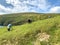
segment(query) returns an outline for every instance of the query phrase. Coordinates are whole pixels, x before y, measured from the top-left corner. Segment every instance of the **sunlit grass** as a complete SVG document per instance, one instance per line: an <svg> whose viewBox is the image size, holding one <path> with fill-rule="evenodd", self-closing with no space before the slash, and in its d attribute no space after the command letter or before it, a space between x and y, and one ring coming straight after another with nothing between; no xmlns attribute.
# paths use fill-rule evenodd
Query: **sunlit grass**
<svg viewBox="0 0 60 45"><path fill-rule="evenodd" d="M12 45L12 43L17 45L28 45L28 44L33 45L31 42L33 42L36 38L35 36L39 33L45 32L48 33L49 35L51 35L49 42L50 41L49 43L51 43L51 45L53 45L53 41L55 43L57 42L57 43L60 42L59 38L60 38L60 33L59 32L60 32L60 27L59 26L60 25L60 16L57 16L58 17L50 18L51 19L39 20L35 22L33 22L29 24L29 23L23 24L23 25L13 26L10 32L9 31L7 31L7 27L6 26L2 28L0 28L0 44L3 45L3 44L8 44L11 43L11 45ZM4 40L7 40L7 41L3 42ZM10 42L8 42L8 39ZM18 42L18 44L15 43ZM2 43L4 43L2 44Z"/></svg>

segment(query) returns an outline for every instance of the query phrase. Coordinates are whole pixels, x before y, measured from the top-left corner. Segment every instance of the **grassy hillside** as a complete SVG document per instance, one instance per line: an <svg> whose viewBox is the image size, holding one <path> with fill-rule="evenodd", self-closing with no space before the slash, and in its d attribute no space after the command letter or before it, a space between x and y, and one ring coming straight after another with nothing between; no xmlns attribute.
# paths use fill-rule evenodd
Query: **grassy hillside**
<svg viewBox="0 0 60 45"><path fill-rule="evenodd" d="M12 23L14 25L20 25L28 22L26 21L29 19L31 19L33 21L41 20L54 17L57 16L59 16L60 14L45 14L33 13L18 13L16 14L10 14L0 15L0 25L7 25L8 23ZM49 16L50 16L50 17L49 18Z"/></svg>
<svg viewBox="0 0 60 45"><path fill-rule="evenodd" d="M36 42L38 45L60 45L60 16L56 16L57 17L49 18L49 19L39 20L29 24L27 23L23 25L13 26L12 31L8 32L6 27L0 28L0 45L35 45ZM49 39L48 40L42 40L42 41L40 39L43 39L43 37L45 38L45 36L42 36L44 32L44 35L49 35ZM47 33L45 34L45 33ZM42 34L40 35L40 34ZM38 35L39 34L39 35ZM41 37L40 36L41 36ZM38 39L38 40L37 40Z"/></svg>

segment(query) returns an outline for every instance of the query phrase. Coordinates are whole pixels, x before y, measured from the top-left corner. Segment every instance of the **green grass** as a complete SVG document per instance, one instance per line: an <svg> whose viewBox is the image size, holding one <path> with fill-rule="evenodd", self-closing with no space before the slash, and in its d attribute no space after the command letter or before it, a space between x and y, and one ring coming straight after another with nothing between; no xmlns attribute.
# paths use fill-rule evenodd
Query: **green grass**
<svg viewBox="0 0 60 45"><path fill-rule="evenodd" d="M14 25L19 25L27 23L27 20L30 19L34 22L34 21L47 19L50 17L48 16L52 16L49 18L57 17L55 16L60 16L60 14L46 14L34 13L19 13L15 14L10 14L0 15L0 24L3 25L8 25L8 23L12 23Z"/></svg>
<svg viewBox="0 0 60 45"><path fill-rule="evenodd" d="M41 33L45 32L49 34L50 36L49 42L47 42L51 45L56 45L56 43L60 45L59 42L60 44L60 38L59 40L60 36L60 16L56 16L56 17L43 20L39 20L31 23L30 24L28 23L21 25L11 27L13 28L12 31L8 32L7 29L7 27L0 28L0 45L8 45L6 44L11 45L33 45L33 43L36 39L36 35L39 33Z"/></svg>

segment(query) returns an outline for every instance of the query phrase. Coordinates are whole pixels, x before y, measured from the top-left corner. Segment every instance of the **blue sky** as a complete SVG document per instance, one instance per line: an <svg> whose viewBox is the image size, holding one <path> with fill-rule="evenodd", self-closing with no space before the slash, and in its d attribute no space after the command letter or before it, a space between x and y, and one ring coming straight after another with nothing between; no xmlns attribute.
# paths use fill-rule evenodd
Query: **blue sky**
<svg viewBox="0 0 60 45"><path fill-rule="evenodd" d="M0 14L5 14L12 13L16 13L27 12L31 12L44 13L60 13L60 0L0 0Z"/></svg>

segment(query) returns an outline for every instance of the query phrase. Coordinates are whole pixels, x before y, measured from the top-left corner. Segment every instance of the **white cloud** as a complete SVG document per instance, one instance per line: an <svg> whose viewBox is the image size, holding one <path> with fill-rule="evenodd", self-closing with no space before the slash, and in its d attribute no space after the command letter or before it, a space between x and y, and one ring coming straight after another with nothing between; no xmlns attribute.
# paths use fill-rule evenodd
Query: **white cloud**
<svg viewBox="0 0 60 45"><path fill-rule="evenodd" d="M14 6L16 6L20 4L23 4L18 0L6 0L6 3L11 4Z"/></svg>
<svg viewBox="0 0 60 45"><path fill-rule="evenodd" d="M7 8L2 5L0 5L0 14L1 12L4 13L4 12L7 13L11 11L11 8Z"/></svg>
<svg viewBox="0 0 60 45"><path fill-rule="evenodd" d="M2 10L6 13L10 13L23 12L36 12L40 11L40 9L44 11L48 9L46 8L49 8L50 5L46 3L48 3L47 0L23 0L22 2L19 0L6 0L6 3L9 4L13 5L15 7L11 8L7 8L2 5L0 5L0 13ZM29 7L29 5L30 5L30 6ZM31 7L31 5L32 5L32 6ZM32 8L32 9L31 10L31 8ZM38 9L38 10L37 11L37 9Z"/></svg>
<svg viewBox="0 0 60 45"><path fill-rule="evenodd" d="M7 13L0 12L0 15L5 14Z"/></svg>
<svg viewBox="0 0 60 45"><path fill-rule="evenodd" d="M34 0L30 1L24 1L24 3L30 4L38 7L39 8L43 10L45 10L50 7L50 6L47 1L48 0Z"/></svg>
<svg viewBox="0 0 60 45"><path fill-rule="evenodd" d="M52 7L49 12L52 13L60 13L60 6L54 6L56 7Z"/></svg>

